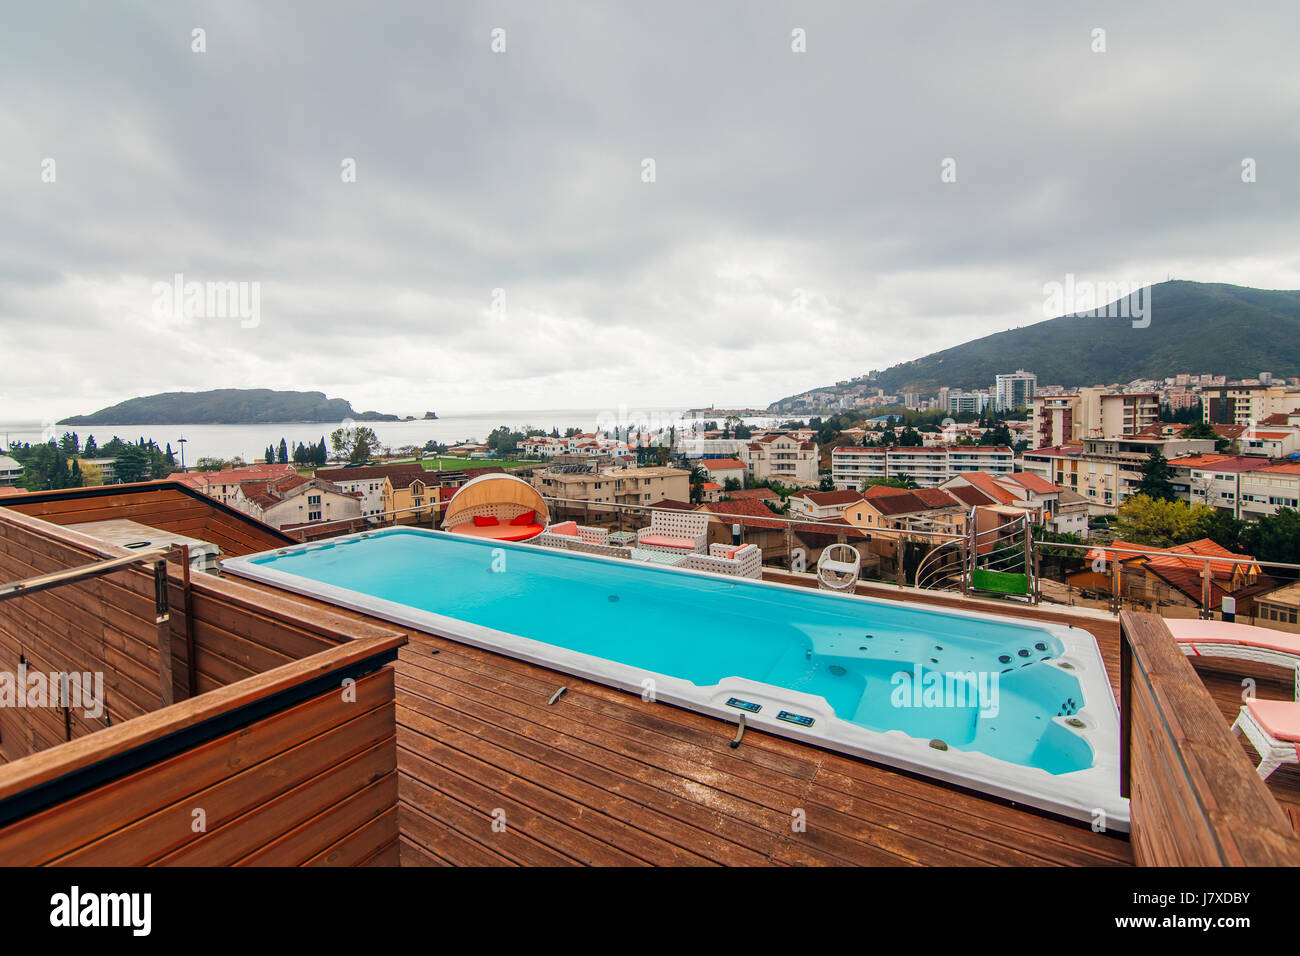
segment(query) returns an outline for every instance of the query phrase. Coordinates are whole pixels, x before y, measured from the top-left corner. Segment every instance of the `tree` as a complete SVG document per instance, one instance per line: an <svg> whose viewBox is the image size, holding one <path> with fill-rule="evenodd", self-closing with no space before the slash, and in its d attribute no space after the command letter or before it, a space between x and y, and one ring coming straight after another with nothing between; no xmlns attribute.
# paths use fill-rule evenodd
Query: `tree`
<svg viewBox="0 0 1300 956"><path fill-rule="evenodd" d="M139 445L125 445L114 457L114 473L117 481L124 483L140 482L146 480L149 476L150 461L149 456L144 448Z"/></svg>
<svg viewBox="0 0 1300 956"><path fill-rule="evenodd" d="M279 445L277 459L278 463L287 464L289 460L289 454L286 440L282 437Z"/></svg>
<svg viewBox="0 0 1300 956"><path fill-rule="evenodd" d="M1202 504L1192 507L1181 501L1169 499L1155 499L1143 494L1134 494L1125 499L1118 509L1114 526L1116 536L1123 540L1154 547L1165 548L1197 539L1209 520L1208 512L1213 510Z"/></svg>
<svg viewBox="0 0 1300 956"><path fill-rule="evenodd" d="M1182 438L1209 440L1215 441L1215 452L1224 453L1231 447L1231 442L1228 438L1220 437L1215 431L1211 424L1201 421L1197 421L1189 425L1182 433Z"/></svg>
<svg viewBox="0 0 1300 956"><path fill-rule="evenodd" d="M88 435L83 448L83 457L90 458L96 457L99 453L99 448L93 435Z"/></svg>
<svg viewBox="0 0 1300 956"><path fill-rule="evenodd" d="M743 489L743 484L739 479L732 477L727 477L724 482L724 491L727 492Z"/></svg>
<svg viewBox="0 0 1300 956"><path fill-rule="evenodd" d="M1200 538L1209 538L1230 551L1241 552L1241 540L1245 526L1245 522L1235 517L1228 511L1216 508L1201 506L1202 510L1193 509L1195 514L1191 541Z"/></svg>
<svg viewBox="0 0 1300 956"><path fill-rule="evenodd" d="M984 432L981 438L981 444L988 446L1013 446L1014 442L1009 430L1005 423L997 423Z"/></svg>
<svg viewBox="0 0 1300 956"><path fill-rule="evenodd" d="M80 444L76 432L65 432L61 437L59 441L59 448L65 455L74 456L78 454L80 450Z"/></svg>
<svg viewBox="0 0 1300 956"><path fill-rule="evenodd" d="M705 469L699 466L695 466L690 469L689 475L690 477L690 493L691 501L697 503L701 501L702 497L702 486L707 481L709 476Z"/></svg>
<svg viewBox="0 0 1300 956"><path fill-rule="evenodd" d="M364 425L336 429L331 435L331 445L336 457L346 460L349 464L359 464L369 459L372 453L380 445L374 430Z"/></svg>
<svg viewBox="0 0 1300 956"><path fill-rule="evenodd" d="M1167 460L1157 447L1152 447L1148 460L1142 466L1142 479L1135 493L1152 499L1173 502L1177 499L1172 482L1172 474Z"/></svg>
<svg viewBox="0 0 1300 956"><path fill-rule="evenodd" d="M501 458L507 458L517 451L518 443L526 437L522 432L512 431L508 426L502 425L492 431L488 436L486 443L493 454Z"/></svg>
<svg viewBox="0 0 1300 956"><path fill-rule="evenodd" d="M821 475L819 483L819 490L824 492L833 491L835 490L834 482L831 474L828 473Z"/></svg>
<svg viewBox="0 0 1300 956"><path fill-rule="evenodd" d="M905 447L919 447L923 445L923 439L921 435L909 426L906 426L898 436L896 443L900 446Z"/></svg>

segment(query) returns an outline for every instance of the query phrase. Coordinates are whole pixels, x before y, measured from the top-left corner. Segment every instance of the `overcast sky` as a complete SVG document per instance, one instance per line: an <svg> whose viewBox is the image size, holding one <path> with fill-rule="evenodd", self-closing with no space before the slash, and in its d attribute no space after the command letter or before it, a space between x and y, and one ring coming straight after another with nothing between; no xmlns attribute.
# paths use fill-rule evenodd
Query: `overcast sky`
<svg viewBox="0 0 1300 956"><path fill-rule="evenodd" d="M159 3L6 4L0 29L0 420L58 418L156 391L221 387L317 389L384 412L760 403L1045 317L1043 285L1069 274L1098 281L1189 279L1300 289L1300 2L1276 2L684 3ZM259 320L165 312L154 285L181 273L187 282L258 282ZM1244 158L1256 160L1257 182L1242 183ZM942 182L944 159L956 160L956 182ZM505 52L492 51L495 29L504 30Z"/></svg>

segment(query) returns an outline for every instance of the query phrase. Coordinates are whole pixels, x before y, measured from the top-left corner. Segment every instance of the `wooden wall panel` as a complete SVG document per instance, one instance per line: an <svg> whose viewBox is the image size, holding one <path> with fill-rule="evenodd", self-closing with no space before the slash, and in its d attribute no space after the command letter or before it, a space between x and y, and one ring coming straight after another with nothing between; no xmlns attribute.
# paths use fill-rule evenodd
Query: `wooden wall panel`
<svg viewBox="0 0 1300 956"><path fill-rule="evenodd" d="M335 687L299 703L0 828L0 863L7 865L166 865L227 864L250 865L350 864L364 862L396 845L398 839L394 685L391 665L357 680L353 701ZM194 824L201 809L205 828L197 833Z"/></svg>

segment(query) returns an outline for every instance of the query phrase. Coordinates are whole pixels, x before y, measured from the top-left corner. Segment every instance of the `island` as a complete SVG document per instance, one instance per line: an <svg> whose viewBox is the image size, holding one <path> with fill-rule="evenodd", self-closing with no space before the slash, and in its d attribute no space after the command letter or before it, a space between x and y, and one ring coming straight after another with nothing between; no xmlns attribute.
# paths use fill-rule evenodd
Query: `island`
<svg viewBox="0 0 1300 956"><path fill-rule="evenodd" d="M206 424L338 423L347 420L359 422L393 422L402 420L400 416L370 410L357 413L348 400L328 398L323 392L261 389L217 389L197 392L170 392L130 399L87 415L73 416L62 420L57 424L77 426L98 425Z"/></svg>

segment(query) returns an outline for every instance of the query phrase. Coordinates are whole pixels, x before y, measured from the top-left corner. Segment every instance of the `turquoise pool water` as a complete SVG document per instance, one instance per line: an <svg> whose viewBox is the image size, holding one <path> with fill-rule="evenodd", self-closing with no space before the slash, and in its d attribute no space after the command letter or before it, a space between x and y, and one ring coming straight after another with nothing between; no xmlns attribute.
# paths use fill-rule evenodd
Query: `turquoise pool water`
<svg viewBox="0 0 1300 956"><path fill-rule="evenodd" d="M493 543L398 529L251 560L253 565L708 687L733 676L825 698L837 717L876 732L894 731L1059 774L1092 767L1093 750L1085 739L1053 718L1073 715L1085 704L1078 677L1048 662L1062 655L1062 643L1047 629L886 604L848 600L810 590L778 588L741 580L690 574L618 561L604 561L533 546L502 547Z"/></svg>

